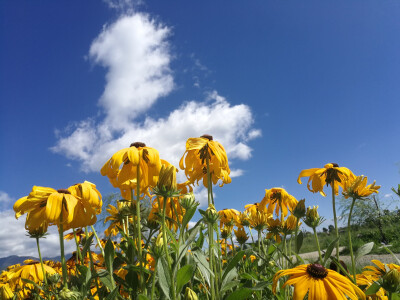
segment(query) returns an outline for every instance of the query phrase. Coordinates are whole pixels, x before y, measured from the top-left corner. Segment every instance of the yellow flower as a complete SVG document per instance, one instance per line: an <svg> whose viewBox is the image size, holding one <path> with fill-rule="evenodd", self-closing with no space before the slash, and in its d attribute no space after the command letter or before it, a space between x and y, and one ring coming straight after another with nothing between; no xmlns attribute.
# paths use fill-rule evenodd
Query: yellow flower
<svg viewBox="0 0 400 300"><path fill-rule="evenodd" d="M289 278L282 287L283 288L288 285L294 285L294 289L293 300L303 300L308 292L308 300L321 300L338 299L347 300L346 296L353 300L366 299L365 294L347 278L332 270L326 269L321 265L317 264L312 264L306 265L304 264L291 269L283 270L278 271L274 276L272 289L274 294L276 293L277 284L279 279L284 276L290 276Z"/></svg>
<svg viewBox="0 0 400 300"><path fill-rule="evenodd" d="M235 209L224 209L219 211L218 212L218 213L220 217L220 228L224 227L223 226L223 225L232 226L238 223L239 219L240 212Z"/></svg>
<svg viewBox="0 0 400 300"><path fill-rule="evenodd" d="M265 191L265 196L260 203L261 206L268 206L267 209L268 213L273 214L274 210L277 216L279 216L279 212L282 211L282 213L285 217L288 213L288 209L293 210L296 206L298 202L292 195L288 194L286 190L282 188L273 188L269 190L267 188Z"/></svg>
<svg viewBox="0 0 400 300"><path fill-rule="evenodd" d="M16 268L9 271L8 276L7 275L10 286L14 291L17 286L21 288L25 287L29 288L33 288L33 284L26 283L21 279L28 279L34 282L39 284L39 283L43 282L43 272L40 263L32 260L27 260L23 262L26 264ZM57 273L54 269L44 264L44 269L46 273L51 275Z"/></svg>
<svg viewBox="0 0 400 300"><path fill-rule="evenodd" d="M374 283L374 279L373 281L372 276L361 274L357 274L356 277L357 285L361 287L365 287L364 290L365 291ZM388 300L388 298L385 294L385 290L382 288L380 288L375 294L367 296L366 300Z"/></svg>
<svg viewBox="0 0 400 300"><path fill-rule="evenodd" d="M165 210L167 225L171 230L173 226L176 231L178 228L178 223L181 223L186 210L182 206L177 198L167 198L166 206ZM153 222L160 219L159 216L161 216L165 199L166 198L156 198L153 202L151 211L148 217L148 220Z"/></svg>
<svg viewBox="0 0 400 300"><path fill-rule="evenodd" d="M280 235L282 230L282 225L280 220L278 219L269 218L267 222L267 229L269 232L266 237L268 239L272 237L274 238L277 243L280 243L281 241L282 240Z"/></svg>
<svg viewBox="0 0 400 300"><path fill-rule="evenodd" d="M98 190L97 191L96 185L90 182L86 181L83 182L85 183L80 183L72 186L67 189L77 198L83 200L84 198L85 202L85 203L89 204L91 208L95 211L95 214L99 214L101 213L102 205L102 196ZM86 206L85 209L87 209Z"/></svg>
<svg viewBox="0 0 400 300"><path fill-rule="evenodd" d="M367 184L367 177L362 175L354 178L350 178L344 181L343 184L343 194L345 198L351 197L354 198L360 199L368 196L372 194L373 193L379 193L378 190L381 187L375 185L375 180L372 184L368 185Z"/></svg>
<svg viewBox="0 0 400 300"><path fill-rule="evenodd" d="M123 223L127 220L126 219L128 206L127 202L122 201L118 201L117 203L117 207L112 206L114 205L109 204L107 209L106 210L109 214L104 221L104 223L111 221L111 222L109 226L105 231L104 233L107 237L111 235L115 236L119 234L119 231L118 226L122 229L126 226L128 225ZM128 216L128 222L131 223L133 222L133 218L132 216Z"/></svg>
<svg viewBox="0 0 400 300"><path fill-rule="evenodd" d="M324 166L324 168L316 168L308 169L301 171L297 180L298 183L301 184L301 177L310 177L307 184L308 190L314 193L319 192L321 195L326 196L323 190L323 185L331 185L335 182L334 187L335 195L338 195L339 185L343 187L343 182L349 178L354 178L355 176L348 168L344 167L340 167L335 163L329 163ZM312 186L310 188L310 182L312 182Z"/></svg>
<svg viewBox="0 0 400 300"><path fill-rule="evenodd" d="M238 227L238 228L236 231L234 228L234 232L237 240L241 245L245 243L249 238L249 237L244 229L244 227Z"/></svg>
<svg viewBox="0 0 400 300"><path fill-rule="evenodd" d="M148 193L148 188L156 186L159 174L162 164L157 150L147 146L143 143L137 142L131 144L130 148L125 148L118 151L107 161L101 169L101 175L107 176L114 187L120 188L122 197L127 200L131 200L131 189L136 190L137 186L137 168L139 168L140 186L140 193Z"/></svg>
<svg viewBox="0 0 400 300"><path fill-rule="evenodd" d="M64 231L73 228L83 227L95 224L96 220L96 213L100 213L98 202L92 208L93 200L91 190L95 189L94 185L86 182L85 183L72 186L67 189L62 189L56 190L51 188L34 186L30 194L17 200L13 207L17 218L23 214L28 213L25 226L27 230L34 230L40 228L45 220L50 225L60 225L60 216L62 215ZM80 192L80 185L84 186L85 192Z"/></svg>
<svg viewBox="0 0 400 300"><path fill-rule="evenodd" d="M8 283L4 283L6 284L0 284L0 299L2 299L6 300L13 299L14 295L14 294Z"/></svg>
<svg viewBox="0 0 400 300"><path fill-rule="evenodd" d="M221 233L221 237L222 239L226 239L230 237L233 229L233 225L226 225L220 228Z"/></svg>
<svg viewBox="0 0 400 300"><path fill-rule="evenodd" d="M191 184L198 183L202 179L204 187L208 187L207 172L207 166L206 162L208 157L209 163L209 169L211 176L212 183L216 185L220 178L222 182L220 186L231 182L231 178L229 177L230 171L228 164L228 159L224 147L218 142L213 140L212 136L208 135L203 135L202 137L196 138L189 138L186 143L186 150L180 161L179 167L183 170L185 170L185 174Z"/></svg>
<svg viewBox="0 0 400 300"><path fill-rule="evenodd" d="M294 215L290 215L286 220L285 219L282 225L282 232L287 235L289 234L296 229L297 226L300 226L301 223L299 222L298 224L297 219Z"/></svg>
<svg viewBox="0 0 400 300"><path fill-rule="evenodd" d="M244 212L240 212L239 216L238 217L238 221L236 225L240 227L249 226L250 224L248 213L246 211Z"/></svg>
<svg viewBox="0 0 400 300"><path fill-rule="evenodd" d="M79 228L79 229L75 231L76 239L77 237L78 244L80 244L81 240L85 237L85 233L83 229L81 228ZM72 232L65 235L64 234L64 239L67 240L71 240L75 238L73 232Z"/></svg>
<svg viewBox="0 0 400 300"><path fill-rule="evenodd" d="M249 212L249 217L250 227L254 228L258 231L262 231L267 225L269 219L272 218L272 215L266 211L265 206L260 206L260 205L256 203L257 204L247 205L245 206L245 210Z"/></svg>

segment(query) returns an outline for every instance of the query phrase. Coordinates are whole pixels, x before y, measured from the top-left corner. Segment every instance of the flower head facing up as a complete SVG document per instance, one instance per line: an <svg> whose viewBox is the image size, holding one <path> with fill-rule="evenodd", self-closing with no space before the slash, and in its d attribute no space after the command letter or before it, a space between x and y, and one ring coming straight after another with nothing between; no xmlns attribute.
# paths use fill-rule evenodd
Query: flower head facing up
<svg viewBox="0 0 400 300"><path fill-rule="evenodd" d="M265 195L263 199L260 203L261 207L267 205L268 213L273 214L274 210L277 216L279 216L280 211L285 217L288 213L288 209L293 210L296 206L298 202L292 195L288 194L286 190L282 188L273 188L265 190Z"/></svg>
<svg viewBox="0 0 400 300"><path fill-rule="evenodd" d="M354 178L350 178L344 181L343 184L343 194L345 198L347 198L351 197L355 199L362 199L369 196L374 193L379 193L378 189L382 186L377 186L375 185L375 181L371 184L367 185L367 177L362 175Z"/></svg>
<svg viewBox="0 0 400 300"><path fill-rule="evenodd" d="M297 182L302 185L301 178L304 177L309 177L307 187L312 193L320 192L321 195L326 196L325 192L323 190L324 185L331 185L331 187L333 183L335 195L338 195L339 186L343 186L343 181L349 178L354 178L355 176L348 168L344 167L340 167L335 163L328 163L322 168L316 168L308 169L301 171L298 177ZM311 181L311 186L309 185Z"/></svg>
<svg viewBox="0 0 400 300"><path fill-rule="evenodd" d="M294 285L294 289L293 300L303 300L308 292L308 300L320 300L339 299L346 300L348 296L351 300L366 299L365 294L347 278L332 270L327 269L318 264L309 264L307 265L301 265L291 269L283 270L278 271L274 276L272 290L275 295L276 292L278 281L282 276L290 276L289 278L282 287L283 288L288 285Z"/></svg>
<svg viewBox="0 0 400 300"><path fill-rule="evenodd" d="M180 161L179 167L183 170L185 170L185 174L191 184L198 183L202 179L204 187L208 187L207 170L207 160L208 162L212 184L216 184L220 179L222 182L220 186L231 182L231 178L229 177L230 171L228 164L228 159L224 147L218 142L213 140L213 137L209 135L203 135L202 137L196 138L189 138L186 143L186 150Z"/></svg>
<svg viewBox="0 0 400 300"><path fill-rule="evenodd" d="M131 200L131 189L137 190L137 176L139 172L140 193L146 193L150 187L155 187L157 183L159 174L162 164L158 151L154 148L148 147L143 143L137 142L131 144L129 148L122 149L113 154L111 158L105 163L101 169L101 174L108 177L111 183L115 187L120 188L122 196L127 200Z"/></svg>

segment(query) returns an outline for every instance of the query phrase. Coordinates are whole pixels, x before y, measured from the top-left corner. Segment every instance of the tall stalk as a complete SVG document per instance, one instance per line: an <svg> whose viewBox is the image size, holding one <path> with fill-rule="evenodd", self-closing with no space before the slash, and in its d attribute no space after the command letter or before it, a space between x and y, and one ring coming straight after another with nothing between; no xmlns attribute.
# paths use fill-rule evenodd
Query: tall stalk
<svg viewBox="0 0 400 300"><path fill-rule="evenodd" d="M348 218L348 224L347 226L348 232L349 246L351 259L352 265L352 273L354 280L355 282L356 280L356 271L355 260L353 252L352 242L351 237L351 227L350 229L351 223L351 217L356 198L353 198Z"/></svg>
<svg viewBox="0 0 400 300"><path fill-rule="evenodd" d="M145 295L146 293L143 283L143 267L144 269L143 262L142 252L141 241L141 223L140 212L141 214L140 205L140 157L137 165L136 188L136 206L137 228L137 240L138 256L140 268L140 277L139 281L141 290ZM132 198L132 203L133 201L133 196Z"/></svg>
<svg viewBox="0 0 400 300"><path fill-rule="evenodd" d="M333 179L331 183L332 193L332 203L334 220L335 230L335 234L337 239L336 246L336 257L339 262L339 234L338 229L336 212L335 203L335 192L334 185L335 187L335 182Z"/></svg>
<svg viewBox="0 0 400 300"><path fill-rule="evenodd" d="M37 248L38 250L39 259L40 261L43 274L43 276L44 284L47 285L47 280L45 272L42 258L39 244L39 237L36 237Z"/></svg>
<svg viewBox="0 0 400 300"><path fill-rule="evenodd" d="M214 270L214 257L213 253L214 237L213 224L209 223L208 222L208 226L209 248L209 264L210 270ZM208 201L208 205L209 207L212 203L213 205L212 188L212 184L210 170L208 148L207 150L206 159L207 175L207 179ZM215 300L215 292L214 288L215 284L215 278L211 277L210 280L211 300Z"/></svg>
<svg viewBox="0 0 400 300"><path fill-rule="evenodd" d="M323 262L321 252L318 236L316 231L316 227L314 225L313 230L317 246L319 257L319 261L321 265Z"/></svg>
<svg viewBox="0 0 400 300"><path fill-rule="evenodd" d="M168 200L168 197L164 197L163 205L162 218L162 224L163 242L163 246L167 261L171 280L171 289L172 299L174 300L176 299L175 290L175 283L173 279L172 264L171 259L169 255L167 241L167 235L165 226L166 226L165 216L166 210L166 204Z"/></svg>
<svg viewBox="0 0 400 300"><path fill-rule="evenodd" d="M62 270L62 274L63 286L66 287L67 287L67 272L65 256L64 250L64 246L63 227L63 213L62 209L60 215L59 234L60 246L61 258Z"/></svg>
<svg viewBox="0 0 400 300"><path fill-rule="evenodd" d="M77 248L76 263L81 262L79 263L83 264L82 255L80 249L79 244L76 233L75 229L73 227L73 232L75 243Z"/></svg>
<svg viewBox="0 0 400 300"><path fill-rule="evenodd" d="M102 254L103 258L105 257L104 250L102 246L99 238L95 229L93 225L91 225L91 228L93 232L98 244Z"/></svg>

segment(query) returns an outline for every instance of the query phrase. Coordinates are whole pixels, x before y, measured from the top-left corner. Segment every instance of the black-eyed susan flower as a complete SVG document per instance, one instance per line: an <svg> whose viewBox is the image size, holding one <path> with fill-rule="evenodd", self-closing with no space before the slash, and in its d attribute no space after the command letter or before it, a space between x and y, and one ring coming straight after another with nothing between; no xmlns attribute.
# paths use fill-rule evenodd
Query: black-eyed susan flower
<svg viewBox="0 0 400 300"><path fill-rule="evenodd" d="M204 187L208 187L207 172L207 160L209 163L209 171L211 176L211 180L214 185L220 180L222 181L220 186L231 182L231 178L229 177L230 171L228 164L228 159L224 147L218 142L213 140L213 137L209 135L204 135L198 138L189 138L186 143L186 150L180 161L179 167L183 170L185 170L185 174L191 184L198 183L202 179Z"/></svg>
<svg viewBox="0 0 400 300"><path fill-rule="evenodd" d="M282 232L286 235L288 235L291 234L301 223L297 221L299 220L293 215L291 215L287 217L287 218L282 224Z"/></svg>
<svg viewBox="0 0 400 300"><path fill-rule="evenodd" d="M364 288L364 292L365 291L375 282L372 277L372 276L361 274L357 274L356 276L356 280L357 284L360 288ZM385 290L382 288L380 288L376 293L371 295L367 296L366 300L388 300L388 298L385 294Z"/></svg>
<svg viewBox="0 0 400 300"><path fill-rule="evenodd" d="M274 276L272 289L274 294L276 293L277 284L279 279L284 276L289 276L289 278L282 287L293 285L294 289L293 300L303 300L308 293L308 300L321 300L340 299L345 300L349 298L353 300L358 300L359 298L365 300L366 298L365 294L347 278L332 270L327 269L318 264L304 264L291 269L283 270L278 271Z"/></svg>
<svg viewBox="0 0 400 300"><path fill-rule="evenodd" d="M323 190L324 185L331 185L331 187L333 182L334 189L335 195L338 195L339 186L343 186L343 181L344 181L350 178L354 178L356 176L348 168L344 167L340 167L335 163L328 163L322 168L316 168L308 169L301 171L298 177L297 182L301 185L301 177L309 177L307 187L312 193L320 192L321 195L326 196ZM309 185L311 181L311 186Z"/></svg>
<svg viewBox="0 0 400 300"><path fill-rule="evenodd" d="M278 217L281 211L284 217L288 214L288 211L292 211L296 206L298 202L292 195L288 194L286 190L282 188L273 188L265 190L265 195L263 199L260 203L260 206L267 206L268 213L273 214L274 210Z"/></svg>
<svg viewBox="0 0 400 300"><path fill-rule="evenodd" d="M124 222L133 223L133 216L128 214L129 209L128 205L126 201L117 201L117 207L113 206L114 205L109 204L106 210L110 216L105 217L104 223L111 221L108 227L104 233L107 236L114 236L118 235L119 231L118 227L127 231L127 226L130 226Z"/></svg>
<svg viewBox="0 0 400 300"><path fill-rule="evenodd" d="M267 231L268 229L267 239L273 237L276 242L279 243L283 240L281 238L282 228L282 224L280 220L278 219L269 218L267 222Z"/></svg>
<svg viewBox="0 0 400 300"><path fill-rule="evenodd" d="M137 142L131 144L130 148L125 148L118 151L107 161L101 169L101 174L108 177L111 183L115 187L120 188L122 197L127 200L132 200L131 190L137 190L137 176L139 172L140 190L139 188L140 194L144 193L148 193L148 188L156 186L162 163L157 150L150 147L146 147L145 143Z"/></svg>
<svg viewBox="0 0 400 300"><path fill-rule="evenodd" d="M249 237L243 227L239 226L237 230L235 228L234 231L235 235L238 242L241 245L245 244Z"/></svg>
<svg viewBox="0 0 400 300"><path fill-rule="evenodd" d="M353 177L348 179L343 182L343 194L345 198L347 198L351 197L355 199L361 199L370 195L374 193L379 193L378 189L382 186L379 186L375 185L375 181L371 184L367 185L367 180L368 180L366 176L360 175L362 176Z"/></svg>
<svg viewBox="0 0 400 300"><path fill-rule="evenodd" d="M24 265L14 268L10 270L7 276L10 287L14 290L18 287L22 289L26 287L29 289L33 288L32 284L24 282L23 279L27 279L32 281L40 285L44 280L42 268L40 263L36 261L32 260L25 260ZM49 266L44 264L44 273L51 275L57 273L54 269Z"/></svg>
<svg viewBox="0 0 400 300"><path fill-rule="evenodd" d="M28 214L25 226L27 230L40 228L45 220L50 225L58 225L63 224L63 231L73 228L83 227L95 224L96 220L96 213L100 212L96 207L91 206L93 199L91 193L78 193L79 188L75 185L67 189L62 189L56 190L51 188L45 187L34 186L30 194L17 200L13 207L14 209L16 218L28 212ZM85 186L88 189L92 189L94 185ZM62 215L62 221L60 218Z"/></svg>
<svg viewBox="0 0 400 300"><path fill-rule="evenodd" d="M240 212L235 209L225 209L218 211L218 212L220 219L220 227L221 229L224 225L233 227L232 226L238 223L239 219Z"/></svg>

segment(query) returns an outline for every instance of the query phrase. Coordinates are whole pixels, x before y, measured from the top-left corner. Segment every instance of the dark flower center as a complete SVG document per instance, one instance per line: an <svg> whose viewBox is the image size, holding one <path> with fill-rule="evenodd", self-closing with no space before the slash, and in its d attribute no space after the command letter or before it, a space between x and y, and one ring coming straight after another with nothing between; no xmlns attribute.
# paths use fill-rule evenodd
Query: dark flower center
<svg viewBox="0 0 400 300"><path fill-rule="evenodd" d="M145 143L139 142L135 142L131 144L130 147L137 147L135 148L145 147L146 145Z"/></svg>
<svg viewBox="0 0 400 300"><path fill-rule="evenodd" d="M325 278L328 274L328 271L322 265L318 264L309 264L306 269L308 274L313 277L316 278L321 279Z"/></svg>
<svg viewBox="0 0 400 300"><path fill-rule="evenodd" d="M213 140L213 137L211 135L205 134L201 136L201 138L205 138L211 141Z"/></svg>
<svg viewBox="0 0 400 300"><path fill-rule="evenodd" d="M334 166L332 167L338 167L340 166L336 163L330 163Z"/></svg>
<svg viewBox="0 0 400 300"><path fill-rule="evenodd" d="M60 193L67 194L71 194L69 190L65 189L58 189L57 192Z"/></svg>

